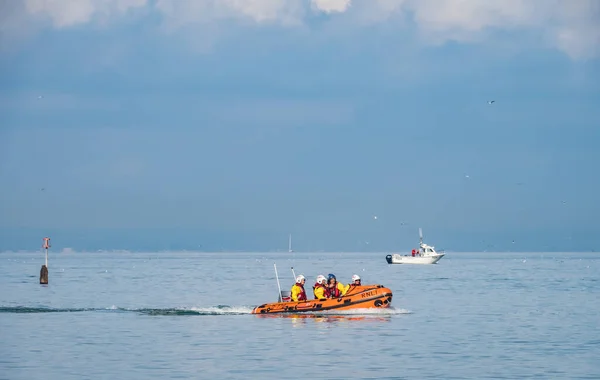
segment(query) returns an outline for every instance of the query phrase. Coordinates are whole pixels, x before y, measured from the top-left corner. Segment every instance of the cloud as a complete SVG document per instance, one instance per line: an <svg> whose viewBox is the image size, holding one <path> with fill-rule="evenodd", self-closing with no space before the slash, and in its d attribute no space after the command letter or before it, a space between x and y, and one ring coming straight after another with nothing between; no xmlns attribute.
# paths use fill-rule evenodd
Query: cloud
<svg viewBox="0 0 600 380"><path fill-rule="evenodd" d="M345 12L349 8L351 4L351 0L311 0L311 6L313 10L321 11L326 13L339 12Z"/></svg>
<svg viewBox="0 0 600 380"><path fill-rule="evenodd" d="M133 10L144 9L159 13L171 31L191 25L233 22L251 23L255 25L279 25L285 27L310 26L310 14L335 14L335 18L347 18L358 22L344 23L342 27L360 27L365 24L382 23L412 25L417 29L423 43L435 45L451 41L466 43L481 43L491 38L495 32L533 32L543 44L560 50L576 59L597 57L600 53L600 1L595 0L353 0L156 0L152 2L145 0L24 0L24 11L31 16L50 18L54 27L63 28L122 16Z"/></svg>
<svg viewBox="0 0 600 380"><path fill-rule="evenodd" d="M180 0L157 0L155 5L157 10L162 13L166 22L173 26L182 26L186 24L203 23L210 23L220 20L249 20L258 24L273 23L288 26L301 24L304 11L302 0Z"/></svg>
<svg viewBox="0 0 600 380"><path fill-rule="evenodd" d="M516 31L534 30L539 32L545 40L574 58L583 58L598 55L600 45L600 2L593 0L488 0L484 1L472 0L413 0L403 2L406 9L414 14L414 20L422 34L430 41L437 43L453 40L463 42L476 41L486 37L487 33L493 30Z"/></svg>
<svg viewBox="0 0 600 380"><path fill-rule="evenodd" d="M50 18L54 26L58 28L67 27L90 22L96 16L114 17L122 15L131 9L144 7L148 5L148 0L24 0L26 12L35 15L43 15Z"/></svg>

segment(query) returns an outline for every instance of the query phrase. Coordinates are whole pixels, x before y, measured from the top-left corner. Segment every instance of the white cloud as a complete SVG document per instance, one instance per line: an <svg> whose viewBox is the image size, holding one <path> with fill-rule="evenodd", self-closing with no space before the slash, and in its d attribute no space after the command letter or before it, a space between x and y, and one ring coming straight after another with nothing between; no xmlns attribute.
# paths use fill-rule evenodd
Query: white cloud
<svg viewBox="0 0 600 380"><path fill-rule="evenodd" d="M133 9L149 7L160 13L171 30L194 24L214 24L234 20L253 23L257 25L274 24L290 27L304 25L310 11L320 13L337 13L337 18L346 17L350 20L361 21L351 23L355 28L365 23L398 23L405 19L412 19L425 43L438 44L451 40L462 42L483 42L495 31L524 31L536 33L545 43L562 51L574 58L594 57L600 55L600 0L353 0L156 0L152 2L145 0L24 0L26 13L49 17L55 27L60 28L91 22L101 17L107 18L122 15Z"/></svg>
<svg viewBox="0 0 600 380"><path fill-rule="evenodd" d="M311 0L311 6L313 10L320 11L327 13L338 12L345 12L349 8L351 4L351 0Z"/></svg>
<svg viewBox="0 0 600 380"><path fill-rule="evenodd" d="M130 9L143 7L147 5L148 0L25 0L25 7L26 11L32 14L39 14L47 16L52 20L54 26L58 28L71 26L84 23L90 22L94 16L102 15L107 17L116 16L126 12Z"/></svg>
<svg viewBox="0 0 600 380"><path fill-rule="evenodd" d="M301 0L156 0L156 7L164 16L167 22L173 26L180 26L193 23L209 23L216 20L231 19L251 20L257 23L275 23L283 25L297 25L301 23L304 9Z"/></svg>
<svg viewBox="0 0 600 380"><path fill-rule="evenodd" d="M473 41L485 38L487 32L493 29L509 31L520 30L536 30L548 41L574 58L582 58L598 54L600 45L600 3L596 0L488 0L484 1L474 0L411 0L405 2L406 9L414 13L414 19L419 29L428 40L437 43L449 40L463 41Z"/></svg>

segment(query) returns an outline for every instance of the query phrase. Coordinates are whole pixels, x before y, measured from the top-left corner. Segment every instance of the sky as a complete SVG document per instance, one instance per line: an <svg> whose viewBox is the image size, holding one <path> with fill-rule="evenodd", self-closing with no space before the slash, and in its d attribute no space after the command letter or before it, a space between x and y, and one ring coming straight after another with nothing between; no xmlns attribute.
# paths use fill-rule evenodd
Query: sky
<svg viewBox="0 0 600 380"><path fill-rule="evenodd" d="M0 250L37 250L48 235L56 249L201 250L286 250L290 233L295 251L402 251L417 247L419 226L427 243L448 251L591 251L600 248L600 175L600 3L593 0L25 0L0 2Z"/></svg>

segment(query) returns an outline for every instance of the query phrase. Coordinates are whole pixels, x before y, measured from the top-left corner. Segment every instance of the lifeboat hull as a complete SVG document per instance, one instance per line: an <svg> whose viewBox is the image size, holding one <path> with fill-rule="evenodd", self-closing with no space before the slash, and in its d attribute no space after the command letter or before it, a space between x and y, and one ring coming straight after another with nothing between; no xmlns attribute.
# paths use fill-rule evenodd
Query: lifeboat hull
<svg viewBox="0 0 600 380"><path fill-rule="evenodd" d="M381 285L364 285L351 288L343 297L321 300L312 300L293 302L280 302L264 304L254 308L252 314L296 313L309 312L316 312L332 310L337 311L359 309L381 309L390 307L392 300L392 290Z"/></svg>

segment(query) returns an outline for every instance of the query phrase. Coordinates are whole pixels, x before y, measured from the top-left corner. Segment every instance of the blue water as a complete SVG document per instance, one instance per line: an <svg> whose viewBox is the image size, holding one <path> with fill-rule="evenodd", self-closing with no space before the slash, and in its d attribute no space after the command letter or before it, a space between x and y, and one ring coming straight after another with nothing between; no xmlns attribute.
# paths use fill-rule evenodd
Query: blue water
<svg viewBox="0 0 600 380"><path fill-rule="evenodd" d="M152 379L156 378L235 379L261 378L282 379L373 379L377 378L436 379L489 378L600 379L600 254L565 253L450 253L436 265L417 266L387 265L384 253L293 253L50 253L49 286L39 285L39 270L44 258L41 253L0 253L0 379ZM253 306L276 300L278 290L272 263L276 263L283 288L292 286L291 267L308 277L307 284L312 284L317 274L335 273L345 284L355 272L363 278L363 283L381 283L394 291L393 308L385 312L358 315L325 313L308 317L267 317L248 314Z"/></svg>

